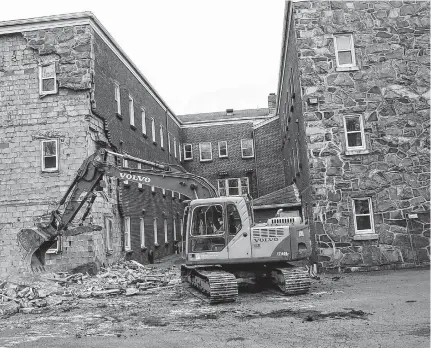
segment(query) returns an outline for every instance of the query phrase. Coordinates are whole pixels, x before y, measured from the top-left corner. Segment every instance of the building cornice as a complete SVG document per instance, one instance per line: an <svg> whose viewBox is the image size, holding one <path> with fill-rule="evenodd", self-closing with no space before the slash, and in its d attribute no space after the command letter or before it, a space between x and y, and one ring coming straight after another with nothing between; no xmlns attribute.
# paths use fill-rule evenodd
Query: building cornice
<svg viewBox="0 0 431 348"><path fill-rule="evenodd" d="M27 19L15 20L0 22L0 35L29 31L40 30L56 27L64 27L80 25L90 25L92 29L96 32L121 61L138 80L147 91L157 102L177 126L181 127L181 122L155 89L148 81L142 73L122 49L92 12L81 12L79 13L74 13L41 17Z"/></svg>

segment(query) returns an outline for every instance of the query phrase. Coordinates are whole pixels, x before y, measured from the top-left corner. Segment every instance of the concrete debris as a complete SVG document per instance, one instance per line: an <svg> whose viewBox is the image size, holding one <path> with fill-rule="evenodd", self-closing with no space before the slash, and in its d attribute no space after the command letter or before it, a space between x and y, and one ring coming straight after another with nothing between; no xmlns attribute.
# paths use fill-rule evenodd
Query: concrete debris
<svg viewBox="0 0 431 348"><path fill-rule="evenodd" d="M34 279L30 282L26 281L16 281L0 280L0 315L4 316L14 314L18 312L26 314L36 314L49 309L69 302L93 297L132 296L143 294L153 294L165 289L170 289L179 286L181 282L179 269L175 265L167 269L156 268L150 265L143 265L135 261L123 261L102 269L97 275L92 276L87 273L77 273L71 274L63 272L42 274L38 279Z"/></svg>

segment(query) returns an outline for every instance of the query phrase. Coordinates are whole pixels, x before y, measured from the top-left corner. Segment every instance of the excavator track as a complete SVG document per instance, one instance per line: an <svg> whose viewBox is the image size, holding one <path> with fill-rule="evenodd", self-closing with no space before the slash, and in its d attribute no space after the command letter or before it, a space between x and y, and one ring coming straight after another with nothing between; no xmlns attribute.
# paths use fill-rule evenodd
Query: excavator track
<svg viewBox="0 0 431 348"><path fill-rule="evenodd" d="M311 286L311 281L307 270L300 268L277 268L272 271L272 280L285 295L293 295L304 294L308 292Z"/></svg>
<svg viewBox="0 0 431 348"><path fill-rule="evenodd" d="M206 296L209 300L210 304L233 302L237 299L238 293L238 286L236 278L233 274L219 270L211 270L199 268L190 268L182 265L182 275L185 277L187 282Z"/></svg>

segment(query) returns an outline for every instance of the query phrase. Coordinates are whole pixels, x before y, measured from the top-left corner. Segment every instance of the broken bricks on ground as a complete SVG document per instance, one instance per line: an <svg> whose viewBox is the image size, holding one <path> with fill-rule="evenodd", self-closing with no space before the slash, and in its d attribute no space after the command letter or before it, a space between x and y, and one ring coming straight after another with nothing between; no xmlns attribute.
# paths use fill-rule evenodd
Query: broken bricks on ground
<svg viewBox="0 0 431 348"><path fill-rule="evenodd" d="M95 297L118 296L128 296L153 293L164 289L177 287L181 282L180 273L176 265L166 269L157 268L150 266L145 266L135 261L123 261L102 269L97 275L91 276L87 273L46 273L30 279L16 279L0 280L0 315L10 315L16 313L39 313L61 304L69 299L75 299Z"/></svg>

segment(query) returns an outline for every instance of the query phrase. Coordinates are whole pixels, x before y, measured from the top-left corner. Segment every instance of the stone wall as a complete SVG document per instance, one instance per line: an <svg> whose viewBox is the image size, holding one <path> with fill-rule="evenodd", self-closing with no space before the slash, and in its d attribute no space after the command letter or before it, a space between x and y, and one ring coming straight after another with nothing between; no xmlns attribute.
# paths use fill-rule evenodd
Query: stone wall
<svg viewBox="0 0 431 348"><path fill-rule="evenodd" d="M91 115L89 99L93 71L91 57L91 41L90 28L86 26L69 27L30 31L0 36L0 97L2 101L0 108L0 154L2 158L0 165L0 259L0 274L5 275L14 272L28 270L29 265L24 264L17 242L17 233L23 228L34 228L36 223L45 221L71 183L77 170L87 156L93 152L95 146L93 130L98 128L103 137L103 124ZM62 241L64 247L62 254L50 254L47 258L47 268L55 270L80 264L85 260L93 260L99 259L101 264L106 261L102 252L90 244L103 245L97 242L103 238L103 233L97 236L85 235L75 237ZM57 80L59 89L56 94L39 96L39 65L46 62L55 62ZM41 166L41 140L56 139L59 143L59 170L54 172L43 172ZM112 212L112 205L107 206L99 197L95 204L100 214ZM103 225L103 219L97 219L93 222Z"/></svg>
<svg viewBox="0 0 431 348"><path fill-rule="evenodd" d="M327 269L360 266L372 266L429 262L430 248L430 198L429 121L430 71L429 1L304 1L294 3L294 16L301 84L303 97L302 104L305 117L313 201L313 217L316 233L319 266ZM358 240L353 223L352 198L371 197L374 214L374 235L366 240ZM336 71L333 33L353 33L357 67L348 71ZM346 152L343 118L346 115L362 115L364 122L366 151Z"/></svg>

